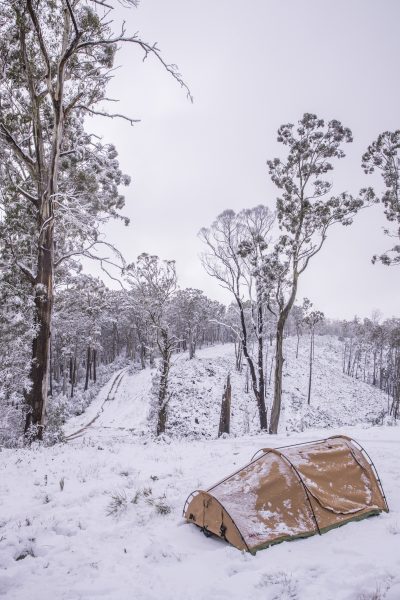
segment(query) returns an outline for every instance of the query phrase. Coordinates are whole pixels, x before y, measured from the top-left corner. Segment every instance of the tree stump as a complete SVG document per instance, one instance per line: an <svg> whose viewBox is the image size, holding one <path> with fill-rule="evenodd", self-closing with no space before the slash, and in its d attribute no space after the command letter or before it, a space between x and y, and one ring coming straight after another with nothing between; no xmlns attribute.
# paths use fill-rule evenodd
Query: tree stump
<svg viewBox="0 0 400 600"><path fill-rule="evenodd" d="M230 374L228 374L226 386L225 385L223 396L222 394L221 410L218 437L220 437L224 433L230 433L230 424L231 402L231 391Z"/></svg>

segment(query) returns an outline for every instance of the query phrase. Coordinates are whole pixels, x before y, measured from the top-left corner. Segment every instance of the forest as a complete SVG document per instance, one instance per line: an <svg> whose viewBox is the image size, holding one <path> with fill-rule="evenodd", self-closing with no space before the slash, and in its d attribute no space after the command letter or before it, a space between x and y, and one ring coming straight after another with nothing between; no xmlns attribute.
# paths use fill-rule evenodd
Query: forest
<svg viewBox="0 0 400 600"><path fill-rule="evenodd" d="M133 585L137 599L152 600L165 588L164 598L206 598L211 591L200 582L192 594L178 581L190 561L199 557L222 598L313 599L395 600L400 598L399 562L378 563L365 580L354 579L332 596L326 566L341 544L336 537L313 575L287 555L287 543L277 547L272 574L264 570L257 553L257 582L252 588L246 578L237 589L228 582L234 573L250 574L242 556L215 544L217 564L214 568L204 542L182 528L174 535L185 494L236 469L255 448L303 442L344 432L371 445L385 474L394 511L375 520L365 538L365 545L385 530L380 542L382 556L398 556L399 525L398 462L400 407L400 317L376 310L349 318L332 318L302 286L337 230L351 238L356 219L376 209L386 223L382 236L387 252L372 247L368 260L396 280L400 261L400 129L385 130L385 120L357 158L362 186L344 181L340 170L353 146L351 123L311 112L282 112L270 142L275 153L262 157L264 174L274 192L261 203L245 197L240 207L226 199L196 224L201 251L197 263L212 285L222 289L226 302L199 286L189 287L179 274L185 246L175 256L152 253L152 223L148 223L149 245L134 256L125 254L107 228L114 222L136 232L127 215L126 196L133 183L120 164L118 137L99 136L93 122L122 123L134 138L137 116L119 111L109 90L125 47L133 47L138 62L156 64L157 81L164 78L180 91L188 108L197 103L187 73L182 74L156 43L136 32L131 14L142 9L135 0L0 0L0 473L0 596L25 599L31 576L38 590L31 598L127 598L131 583L126 554L142 572ZM357 557L363 543L352 538L358 524L344 538ZM146 551L139 555L127 533L130 526ZM216 571L232 559L233 570L218 580ZM106 572L118 573L119 582L107 587ZM74 572L72 596L69 592L64 572ZM67 553L79 536L76 563ZM154 549L159 526L165 551ZM305 540L310 546L310 560L317 560L318 548ZM48 592L38 592L44 577L48 577ZM100 568L102 575L96 585L94 571ZM173 567L169 576L161 570L168 564ZM37 573L51 565L46 576Z"/></svg>

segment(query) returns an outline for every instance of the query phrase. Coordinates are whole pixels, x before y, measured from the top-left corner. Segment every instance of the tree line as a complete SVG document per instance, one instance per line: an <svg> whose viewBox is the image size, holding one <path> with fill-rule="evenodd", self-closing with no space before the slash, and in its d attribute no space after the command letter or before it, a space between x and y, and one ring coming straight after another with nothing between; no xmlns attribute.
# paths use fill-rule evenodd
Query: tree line
<svg viewBox="0 0 400 600"><path fill-rule="evenodd" d="M54 399L76 406L78 413L82 394L96 383L98 370L108 365L130 364L136 369L155 368L154 385L157 430L158 435L165 430L168 402L168 377L173 353L188 351L189 360L194 358L198 348L232 340L232 334L223 326L226 310L222 304L206 297L202 291L190 288L179 290L174 261L162 261L158 256L142 254L135 264L127 267L124 290L111 290L100 279L82 273L75 276L56 293L50 340L46 410L51 409ZM3 366L0 372L0 403L2 415L8 413L10 422L20 427L26 408L24 389L29 385L30 345L26 343L32 333L29 329L29 320L15 318L14 322L0 320L0 330L7 334L0 349L0 359Z"/></svg>
<svg viewBox="0 0 400 600"><path fill-rule="evenodd" d="M388 401L387 414L396 419L400 416L400 320L396 318L381 320L378 315L374 318L362 320L356 317L351 321L344 321L339 324L339 335L343 342L343 372L356 379L360 379L376 387L387 393Z"/></svg>

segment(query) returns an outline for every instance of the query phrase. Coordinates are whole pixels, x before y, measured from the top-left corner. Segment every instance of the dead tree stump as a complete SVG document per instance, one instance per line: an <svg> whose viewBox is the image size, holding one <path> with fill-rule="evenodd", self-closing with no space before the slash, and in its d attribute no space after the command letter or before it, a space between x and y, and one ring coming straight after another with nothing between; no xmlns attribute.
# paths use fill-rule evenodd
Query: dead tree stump
<svg viewBox="0 0 400 600"><path fill-rule="evenodd" d="M221 410L218 437L220 437L224 433L230 433L230 425L231 403L231 391L230 374L228 374L226 386L225 385L223 396L222 394Z"/></svg>

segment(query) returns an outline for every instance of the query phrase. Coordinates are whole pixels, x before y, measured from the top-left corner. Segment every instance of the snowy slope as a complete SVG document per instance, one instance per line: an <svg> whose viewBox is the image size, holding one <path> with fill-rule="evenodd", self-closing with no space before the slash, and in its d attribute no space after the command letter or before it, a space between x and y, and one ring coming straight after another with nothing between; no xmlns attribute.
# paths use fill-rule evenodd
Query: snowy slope
<svg viewBox="0 0 400 600"><path fill-rule="evenodd" d="M134 600L237 600L400 600L400 427L347 426L330 430L314 429L292 434L284 431L278 436L271 437L266 434L238 436L244 424L237 391L234 396L236 437L217 440L207 438L215 434L219 413L220 384L232 359L232 347L225 346L201 351L199 361L187 361L184 355L175 359L173 388L192 386L192 394L176 394L171 402L185 401L187 408L187 431L193 431L195 414L206 437L190 438L155 440L149 435L147 416L150 397L151 371L134 374L125 371L116 385L114 376L101 392L89 412L67 424L67 433L73 433L99 415L75 440L48 448L0 451L0 595L10 600L76 600L81 599ZM314 439L341 432L354 437L370 452L381 476L392 512L333 530L322 536L282 544L260 552L255 557L241 553L220 540L204 537L195 526L184 523L181 516L186 497L193 489L205 488L248 461L258 448ZM379 409L385 400L378 391L341 376L339 353L335 369L336 346L333 341L326 360L316 357L320 391L315 390L315 404L344 421L359 418L359 413ZM293 414L292 397L304 399L306 380L297 372L289 351L286 371L292 364L290 377L286 376L286 425ZM201 388L208 392L207 400L197 394L196 377ZM244 377L233 374L235 391ZM204 378L201 373L208 368L215 372ZM212 425L206 426L208 413ZM345 410L346 393L349 409Z"/></svg>
<svg viewBox="0 0 400 600"><path fill-rule="evenodd" d="M299 356L296 360L296 341L294 337L285 340L285 354L283 392L283 410L280 426L281 431L302 431L310 427L327 427L376 422L387 405L387 397L379 390L361 381L353 379L342 373L342 345L336 338L325 336L315 338L315 354L311 406L307 406L309 341L308 336L304 336L300 341ZM218 428L220 403L228 372L231 372L232 394L232 432L238 435L258 431L258 417L254 397L251 392L245 394L246 365L241 374L236 372L232 345L226 345L203 349L196 360L190 361L186 355L177 358L171 372L171 389L173 393L170 404L170 415L169 424L174 435L179 431L181 435L215 437ZM270 379L271 365L269 357L267 367L268 382L266 402L270 412L273 393L273 371ZM273 356L272 346L268 355Z"/></svg>

